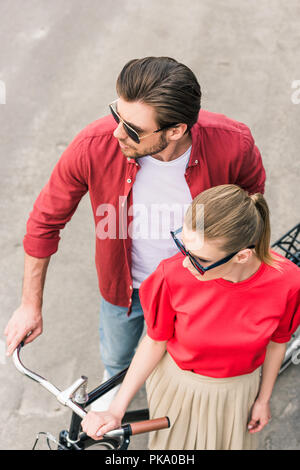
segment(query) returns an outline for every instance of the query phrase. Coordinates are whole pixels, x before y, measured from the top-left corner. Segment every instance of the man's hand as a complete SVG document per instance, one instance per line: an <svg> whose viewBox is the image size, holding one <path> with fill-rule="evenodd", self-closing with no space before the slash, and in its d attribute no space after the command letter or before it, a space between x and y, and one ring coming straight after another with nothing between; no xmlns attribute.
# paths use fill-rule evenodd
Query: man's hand
<svg viewBox="0 0 300 470"><path fill-rule="evenodd" d="M251 419L248 424L248 429L249 433L255 433L261 431L268 423L271 418L271 414L270 409L269 402L261 402L258 400L256 400L253 406L252 410Z"/></svg>
<svg viewBox="0 0 300 470"><path fill-rule="evenodd" d="M7 344L7 355L10 356L21 342L24 340L24 344L30 343L38 336L42 333L43 329L43 324L41 310L37 308L30 305L21 305L13 314L7 325L5 329L4 334L7 338L6 340Z"/></svg>
<svg viewBox="0 0 300 470"><path fill-rule="evenodd" d="M92 411L87 413L81 424L83 431L95 440L100 440L105 433L112 430L120 427L122 418L116 415L109 411L99 412L94 412Z"/></svg>

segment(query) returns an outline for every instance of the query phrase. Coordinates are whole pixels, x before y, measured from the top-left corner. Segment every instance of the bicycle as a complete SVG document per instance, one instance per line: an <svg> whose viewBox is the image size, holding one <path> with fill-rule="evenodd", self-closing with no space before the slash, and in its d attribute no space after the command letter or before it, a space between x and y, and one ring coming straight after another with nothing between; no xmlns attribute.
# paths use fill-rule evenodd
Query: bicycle
<svg viewBox="0 0 300 470"><path fill-rule="evenodd" d="M130 436L170 427L170 421L168 417L157 418L149 420L149 409L134 410L126 412L123 418L121 427L104 434L101 440L94 440L85 433L81 431L81 422L86 414L85 408L120 383L121 383L128 369L126 368L87 394L87 385L88 379L86 376L82 376L66 389L61 391L46 379L25 367L21 361L20 357L20 353L24 344L22 341L13 353L13 362L17 369L23 374L35 381L41 385L57 398L60 404L69 407L72 411L71 422L68 430L62 430L59 434L58 441L54 436L47 432L39 432L32 449L34 451L41 436L45 436L50 450L53 450L50 443L54 443L57 450L83 450L92 448L102 450L127 450L130 443Z"/></svg>
<svg viewBox="0 0 300 470"><path fill-rule="evenodd" d="M299 223L291 229L284 235L274 243L273 242L272 248L276 248L280 254L282 254L287 258L293 262L300 268L300 223ZM298 364L300 363L300 328L292 335L292 339L288 342L286 352L279 373L280 375L291 363Z"/></svg>

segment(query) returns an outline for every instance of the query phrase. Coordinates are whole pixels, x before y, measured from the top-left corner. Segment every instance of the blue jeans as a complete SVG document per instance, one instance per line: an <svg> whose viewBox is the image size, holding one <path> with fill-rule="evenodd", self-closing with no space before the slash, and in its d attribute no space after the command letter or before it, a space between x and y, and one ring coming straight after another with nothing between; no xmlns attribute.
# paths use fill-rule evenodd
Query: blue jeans
<svg viewBox="0 0 300 470"><path fill-rule="evenodd" d="M101 298L100 311L100 325L99 329L100 337L100 349L102 361L110 377L116 374L125 368L129 366L135 352L135 350L142 335L144 327L144 314L140 302L138 289L133 289L132 302L132 310L129 318L127 315L128 308L114 305Z"/></svg>

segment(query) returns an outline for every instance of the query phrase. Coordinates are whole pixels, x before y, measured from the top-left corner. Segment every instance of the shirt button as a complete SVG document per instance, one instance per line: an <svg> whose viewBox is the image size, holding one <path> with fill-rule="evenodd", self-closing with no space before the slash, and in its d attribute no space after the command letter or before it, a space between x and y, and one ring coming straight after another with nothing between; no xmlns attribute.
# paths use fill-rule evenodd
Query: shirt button
<svg viewBox="0 0 300 470"><path fill-rule="evenodd" d="M132 180L129 178L127 179L127 183L131 183Z"/></svg>

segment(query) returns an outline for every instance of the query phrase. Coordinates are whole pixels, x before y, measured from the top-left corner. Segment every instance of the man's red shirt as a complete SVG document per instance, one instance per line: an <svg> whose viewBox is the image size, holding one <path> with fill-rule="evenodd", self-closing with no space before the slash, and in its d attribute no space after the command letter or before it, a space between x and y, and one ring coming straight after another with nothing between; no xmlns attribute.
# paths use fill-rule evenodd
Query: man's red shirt
<svg viewBox="0 0 300 470"><path fill-rule="evenodd" d="M37 198L27 223L27 230L23 243L25 252L33 257L42 258L52 255L57 251L60 238L59 232L71 218L84 194L89 192L95 223L96 245L95 259L100 292L104 299L115 305L128 307L128 316L131 311L132 284L131 269L131 239L128 235L128 228L133 216L128 215L128 209L133 204L131 191L139 166L138 161L124 156L120 149L118 141L113 135L116 125L112 116L106 116L87 125L74 139L60 157L48 181ZM260 153L248 127L223 115L200 110L198 121L191 129L192 149L185 176L193 200L200 192L215 186L225 184L237 184L251 194L258 192L263 193L266 176ZM103 225L110 215L112 236L103 239Z"/></svg>

